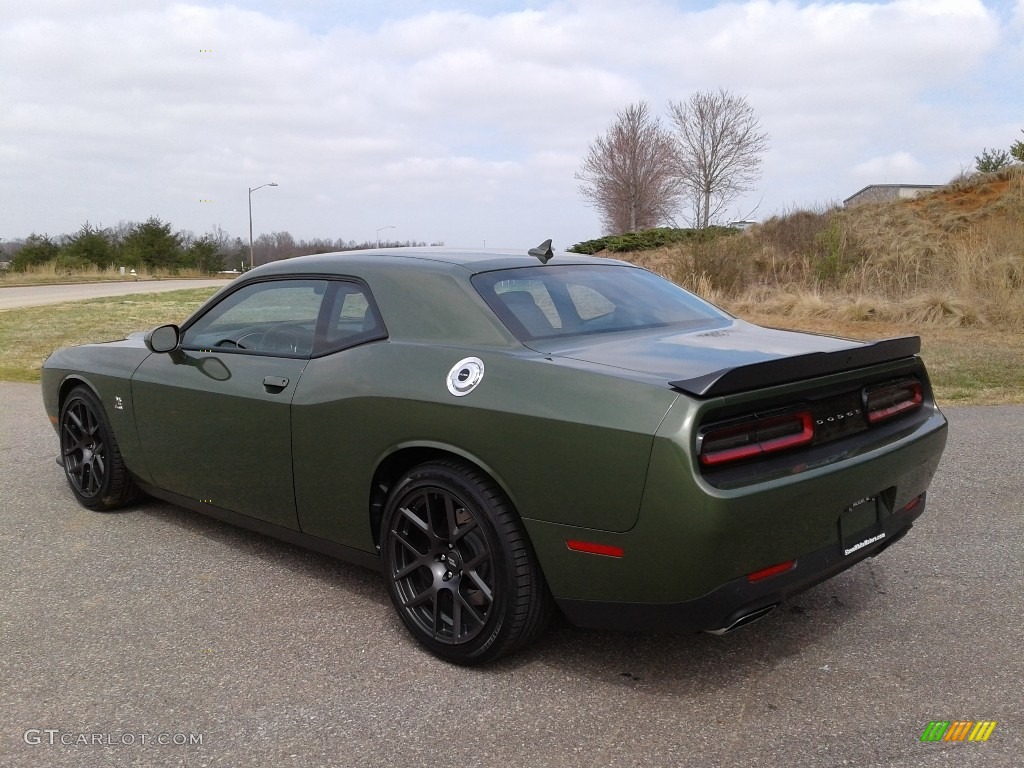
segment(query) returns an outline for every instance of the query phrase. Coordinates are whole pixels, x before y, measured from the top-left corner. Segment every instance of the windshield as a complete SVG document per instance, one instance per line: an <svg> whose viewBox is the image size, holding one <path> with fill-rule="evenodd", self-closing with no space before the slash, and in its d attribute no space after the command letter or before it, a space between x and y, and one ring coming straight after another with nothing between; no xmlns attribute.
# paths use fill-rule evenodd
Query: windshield
<svg viewBox="0 0 1024 768"><path fill-rule="evenodd" d="M646 270L616 265L580 265L552 266L548 265L480 273L473 278L473 284L486 302L508 328L522 341L657 328L677 328L681 330L709 329L727 326L732 320L728 315L674 284Z"/></svg>

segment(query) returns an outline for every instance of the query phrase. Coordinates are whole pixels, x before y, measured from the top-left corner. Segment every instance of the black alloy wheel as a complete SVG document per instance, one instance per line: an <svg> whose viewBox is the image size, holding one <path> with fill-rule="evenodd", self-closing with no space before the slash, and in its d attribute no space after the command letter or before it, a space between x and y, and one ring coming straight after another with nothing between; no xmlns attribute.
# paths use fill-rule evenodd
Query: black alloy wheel
<svg viewBox="0 0 1024 768"><path fill-rule="evenodd" d="M79 502L90 510L107 511L123 506L137 497L138 492L122 460L118 446L101 404L92 391L83 387L76 387L68 395L61 409L59 423L61 458L68 483Z"/></svg>
<svg viewBox="0 0 1024 768"><path fill-rule="evenodd" d="M383 520L382 552L389 591L403 622L420 643L442 659L465 665L479 664L496 658L529 642L544 629L553 604L531 546L511 505L497 484L474 468L455 461L436 461L416 467L397 484L389 499Z"/></svg>

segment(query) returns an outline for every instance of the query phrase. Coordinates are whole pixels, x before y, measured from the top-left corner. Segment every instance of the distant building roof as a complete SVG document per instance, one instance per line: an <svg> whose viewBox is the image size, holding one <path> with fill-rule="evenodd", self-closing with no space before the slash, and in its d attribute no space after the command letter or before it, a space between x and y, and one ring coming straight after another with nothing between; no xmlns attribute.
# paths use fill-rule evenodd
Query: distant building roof
<svg viewBox="0 0 1024 768"><path fill-rule="evenodd" d="M872 202L887 202L902 199L912 199L940 188L944 185L897 184L877 184L866 186L843 201L844 206Z"/></svg>

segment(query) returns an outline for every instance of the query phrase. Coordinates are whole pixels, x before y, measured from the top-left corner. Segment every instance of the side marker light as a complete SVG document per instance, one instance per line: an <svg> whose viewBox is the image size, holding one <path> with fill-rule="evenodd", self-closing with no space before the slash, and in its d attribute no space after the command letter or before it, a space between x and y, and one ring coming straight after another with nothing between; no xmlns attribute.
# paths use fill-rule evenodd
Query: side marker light
<svg viewBox="0 0 1024 768"><path fill-rule="evenodd" d="M625 550L621 547L593 542L588 542L577 540L567 540L566 545L569 550L574 551L605 556L616 558L622 558Z"/></svg>
<svg viewBox="0 0 1024 768"><path fill-rule="evenodd" d="M750 583L755 583L763 580L792 570L796 564L796 560L792 560L774 565L749 574L747 578Z"/></svg>

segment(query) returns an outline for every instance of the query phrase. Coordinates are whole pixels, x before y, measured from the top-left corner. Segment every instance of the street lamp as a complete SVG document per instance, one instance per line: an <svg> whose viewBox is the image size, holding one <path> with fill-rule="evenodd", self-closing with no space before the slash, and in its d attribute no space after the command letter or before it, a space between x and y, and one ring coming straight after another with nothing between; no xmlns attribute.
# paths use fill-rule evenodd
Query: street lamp
<svg viewBox="0 0 1024 768"><path fill-rule="evenodd" d="M250 254L250 269L254 268L253 245L252 222L252 207L251 198L252 192L267 186L275 187L279 185L275 182L271 182L257 187L248 189L249 219L249 232Z"/></svg>
<svg viewBox="0 0 1024 768"><path fill-rule="evenodd" d="M389 229L395 228L395 225L386 225L388 226L381 227L376 230L376 248L380 249L380 232Z"/></svg>

